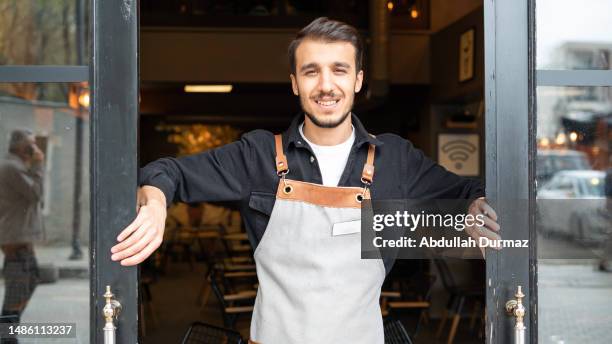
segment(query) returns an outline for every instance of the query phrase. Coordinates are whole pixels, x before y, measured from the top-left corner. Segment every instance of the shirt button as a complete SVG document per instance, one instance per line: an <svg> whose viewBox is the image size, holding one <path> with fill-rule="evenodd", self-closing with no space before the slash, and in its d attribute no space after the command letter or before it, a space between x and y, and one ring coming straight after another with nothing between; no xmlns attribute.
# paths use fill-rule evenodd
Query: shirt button
<svg viewBox="0 0 612 344"><path fill-rule="evenodd" d="M311 156L310 159L310 163L313 163L315 160L314 156Z"/></svg>
<svg viewBox="0 0 612 344"><path fill-rule="evenodd" d="M297 141L297 144L300 145L303 143L301 141Z"/></svg>

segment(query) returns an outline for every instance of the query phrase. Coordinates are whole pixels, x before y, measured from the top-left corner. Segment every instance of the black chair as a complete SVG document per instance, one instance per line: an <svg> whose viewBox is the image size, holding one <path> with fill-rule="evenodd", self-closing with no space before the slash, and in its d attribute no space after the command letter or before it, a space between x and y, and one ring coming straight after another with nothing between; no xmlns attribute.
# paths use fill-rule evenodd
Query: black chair
<svg viewBox="0 0 612 344"><path fill-rule="evenodd" d="M246 344L247 342L243 340L239 332L199 322L193 322L186 332L181 343L184 344Z"/></svg>
<svg viewBox="0 0 612 344"><path fill-rule="evenodd" d="M224 271L224 274L229 277L233 274L237 277L241 275L256 277L256 268L250 244L248 242L248 238L246 232L228 233L222 228L219 236L220 250L215 251L214 254L209 255L205 261L206 267L205 278L200 289L196 302L203 308L207 305L211 290L210 284L208 280L210 273L213 268ZM234 250L237 246L240 250L238 251ZM248 249L243 248L248 247Z"/></svg>
<svg viewBox="0 0 612 344"><path fill-rule="evenodd" d="M409 311L417 314L417 321L411 333L412 338L416 338L423 322L428 321L428 313L430 306L432 287L435 281L435 277L429 271L429 261L423 260L419 261L413 260L398 260L389 274L384 284L381 293L381 308L383 316L395 317L398 313Z"/></svg>
<svg viewBox="0 0 612 344"><path fill-rule="evenodd" d="M392 318L387 318L384 322L384 340L385 344L412 344L412 341L409 336L406 330L400 321Z"/></svg>
<svg viewBox="0 0 612 344"><path fill-rule="evenodd" d="M220 269L213 267L209 273L208 280L211 289L217 300L221 310L224 322L224 326L228 328L234 328L236 322L239 316L243 315L247 316L251 316L257 292L255 288L257 281L255 271L226 272Z"/></svg>
<svg viewBox="0 0 612 344"><path fill-rule="evenodd" d="M439 273L444 288L450 297L437 331L436 336L439 337L443 330L448 316L452 314L452 321L450 331L447 340L447 344L452 344L454 340L466 301L471 300L474 306L471 317L471 327L473 328L480 306L485 304L484 298L485 286L485 281L484 271L478 273L479 277L473 280L473 282L467 285L458 285L455 281L446 261L439 259L434 259L434 263Z"/></svg>

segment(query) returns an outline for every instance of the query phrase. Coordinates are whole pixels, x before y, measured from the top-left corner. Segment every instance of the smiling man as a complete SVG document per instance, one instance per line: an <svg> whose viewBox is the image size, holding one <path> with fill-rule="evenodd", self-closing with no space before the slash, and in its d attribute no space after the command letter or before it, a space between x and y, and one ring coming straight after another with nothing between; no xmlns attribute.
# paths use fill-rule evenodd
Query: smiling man
<svg viewBox="0 0 612 344"><path fill-rule="evenodd" d="M426 157L407 140L392 134L370 135L352 111L355 94L361 90L363 79L363 46L355 27L325 18L319 18L300 31L289 47L290 76L293 92L298 96L303 110L281 136L262 130L255 130L244 135L239 141L194 156L160 159L141 169L138 217L117 236L119 243L112 248L112 259L124 265L135 265L147 258L162 242L167 206L171 201L194 202L233 201L240 207L250 242L254 248L259 284L250 330L251 343L384 343L384 336L379 301L381 285L393 264L393 259L361 259L359 225L361 201L365 199L473 199L469 211L473 215L485 214L485 226L468 231L471 236L497 238L499 229L495 212L483 201L484 191L480 183L452 174Z"/></svg>

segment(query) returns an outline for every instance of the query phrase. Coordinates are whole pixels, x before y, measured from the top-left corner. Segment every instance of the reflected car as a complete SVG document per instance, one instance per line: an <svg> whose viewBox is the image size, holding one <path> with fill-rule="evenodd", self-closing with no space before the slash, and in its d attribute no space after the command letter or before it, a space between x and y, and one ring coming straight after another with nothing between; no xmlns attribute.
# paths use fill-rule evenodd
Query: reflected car
<svg viewBox="0 0 612 344"><path fill-rule="evenodd" d="M606 206L606 199L604 191L605 185L605 175L604 171L588 170L559 171L537 191L538 227L544 235L552 234L566 237L579 242L588 243L600 242L607 239L612 233L612 226Z"/></svg>
<svg viewBox="0 0 612 344"><path fill-rule="evenodd" d="M553 149L549 150L538 150L536 168L536 179L539 187L551 179L557 172L565 170L592 170L585 153L579 151L566 149L565 150L557 149Z"/></svg>

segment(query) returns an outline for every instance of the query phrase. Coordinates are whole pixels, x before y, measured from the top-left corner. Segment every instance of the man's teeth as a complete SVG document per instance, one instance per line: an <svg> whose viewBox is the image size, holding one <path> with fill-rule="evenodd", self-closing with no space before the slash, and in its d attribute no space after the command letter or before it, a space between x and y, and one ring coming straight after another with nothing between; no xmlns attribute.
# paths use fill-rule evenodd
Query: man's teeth
<svg viewBox="0 0 612 344"><path fill-rule="evenodd" d="M338 101L339 100L322 101L318 100L320 101L317 101L318 104L325 106L330 106L335 105Z"/></svg>

